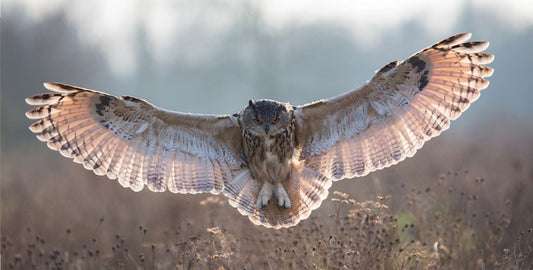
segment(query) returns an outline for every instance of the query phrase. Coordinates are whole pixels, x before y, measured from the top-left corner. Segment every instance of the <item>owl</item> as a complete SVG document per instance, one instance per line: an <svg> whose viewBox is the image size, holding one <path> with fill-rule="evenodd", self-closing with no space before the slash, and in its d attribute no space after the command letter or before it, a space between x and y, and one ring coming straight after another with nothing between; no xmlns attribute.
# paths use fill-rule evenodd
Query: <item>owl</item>
<svg viewBox="0 0 533 270"><path fill-rule="evenodd" d="M451 120L455 119L477 99L489 83L485 78L493 74L493 68L482 66L493 61L493 55L482 52L488 47L488 42L468 42L472 34L458 34L435 44L413 55L402 62L394 61L379 69L371 80L361 87L332 98L298 106L272 100L252 100L239 112L232 115L202 115L168 111L131 96L119 97L96 91L59 83L44 83L45 88L54 92L26 98L28 104L38 106L25 113L28 118L37 120L28 128L50 148L99 175L104 175L135 191L140 191L146 185L150 191L160 192L168 190L174 193L221 193L229 199L229 203L255 224L276 229L293 226L310 215L328 195L328 190L334 181L364 176L371 172L393 165L413 155L424 143L448 128Z"/></svg>

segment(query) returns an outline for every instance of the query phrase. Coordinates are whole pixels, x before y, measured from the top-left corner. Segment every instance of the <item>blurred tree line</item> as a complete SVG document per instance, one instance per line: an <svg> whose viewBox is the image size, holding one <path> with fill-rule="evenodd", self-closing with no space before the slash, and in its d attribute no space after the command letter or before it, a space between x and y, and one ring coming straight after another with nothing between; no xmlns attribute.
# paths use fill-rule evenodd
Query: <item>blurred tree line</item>
<svg viewBox="0 0 533 270"><path fill-rule="evenodd" d="M393 59L402 59L437 40L428 38L419 24L412 22L390 30L386 38L375 47L363 48L344 25L321 23L306 25L288 25L281 29L268 28L259 4L247 3L236 7L229 29L221 35L209 36L202 21L207 19L199 15L191 22L184 39L174 40L172 46L176 47L174 55L169 55L170 63L162 64L157 61L145 27L138 26L132 41L138 63L131 74L119 75L114 73L100 46L83 42L84 33L67 19L66 10L61 10L37 22L28 18L22 7L3 10L1 21L1 109L2 145L6 147L6 140L26 140L32 135L26 129L30 122L23 115L30 107L23 102L25 97L43 92L42 81L59 81L122 95L128 94L144 98L158 106L173 110L200 113L233 113L239 110L249 98L271 98L298 104L329 97L360 86L372 77L374 71ZM438 39L459 32L474 32L474 39L486 39L492 42L488 51L496 55L496 60L491 66L496 70L488 90L464 117L471 119L462 121L466 125L486 113L528 121L533 124L533 110L526 100L533 98L529 78L531 74L530 64L533 60L533 28L529 27L519 33L508 31L494 18L474 10L465 9L454 32L441 34ZM194 47L208 48L210 59L196 63L182 61Z"/></svg>

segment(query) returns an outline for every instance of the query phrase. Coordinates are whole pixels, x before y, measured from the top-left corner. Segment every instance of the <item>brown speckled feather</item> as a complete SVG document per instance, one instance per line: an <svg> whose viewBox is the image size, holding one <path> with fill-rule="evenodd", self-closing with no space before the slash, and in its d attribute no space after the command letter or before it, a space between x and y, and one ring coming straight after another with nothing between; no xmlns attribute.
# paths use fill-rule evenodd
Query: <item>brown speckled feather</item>
<svg viewBox="0 0 533 270"><path fill-rule="evenodd" d="M372 80L361 88L328 100L315 102L301 107L295 111L297 118L297 140L301 143L299 159L308 167L334 180L366 175L370 172L390 166L414 154L427 140L438 135L449 127L450 120L456 119L464 111L479 97L480 91L488 86L488 81L483 78L492 75L493 70L482 65L492 62L494 56L481 52L488 47L488 42L465 42L470 38L470 34L460 34L444 40L413 55L401 63L391 62L376 73Z"/></svg>
<svg viewBox="0 0 533 270"><path fill-rule="evenodd" d="M28 104L41 106L26 112L27 118L40 119L29 127L40 140L47 142L48 147L81 164L87 169L92 170L98 175L106 175L111 179L118 179L120 184L139 192L146 184L151 191L163 191L167 189L175 193L186 193L209 192L216 194L220 193L228 182L241 172L241 146L239 138L240 130L234 118L229 116L196 115L170 112L155 107L145 101L131 97L117 97L99 92L58 83L46 83L44 87L58 93L48 93L26 98Z"/></svg>

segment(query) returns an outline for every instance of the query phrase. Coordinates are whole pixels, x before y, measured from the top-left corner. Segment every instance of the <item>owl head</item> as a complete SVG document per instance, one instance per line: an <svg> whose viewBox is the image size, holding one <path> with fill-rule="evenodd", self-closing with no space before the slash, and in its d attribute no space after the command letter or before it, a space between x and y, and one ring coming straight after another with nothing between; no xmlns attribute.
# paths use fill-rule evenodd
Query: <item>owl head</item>
<svg viewBox="0 0 533 270"><path fill-rule="evenodd" d="M272 100L250 100L248 106L241 111L241 123L244 128L256 136L271 136L279 134L285 131L291 125L292 107L288 104L279 102Z"/></svg>

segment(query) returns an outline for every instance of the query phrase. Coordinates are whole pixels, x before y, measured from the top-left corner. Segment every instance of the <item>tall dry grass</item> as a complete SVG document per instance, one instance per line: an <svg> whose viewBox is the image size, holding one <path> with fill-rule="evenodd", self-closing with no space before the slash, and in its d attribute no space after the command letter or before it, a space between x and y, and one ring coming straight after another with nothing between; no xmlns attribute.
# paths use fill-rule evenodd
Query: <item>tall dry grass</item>
<svg viewBox="0 0 533 270"><path fill-rule="evenodd" d="M43 150L42 145L30 143L26 148L4 149L2 163L2 208L1 269L533 269L533 150L531 131L503 142L498 134L481 141L438 140L425 147L417 156L399 165L358 180L347 180L335 183L327 201L307 219L291 229L271 230L253 225L229 206L223 196L158 194L147 191L136 193L124 189L114 182L98 177L52 152Z"/></svg>

